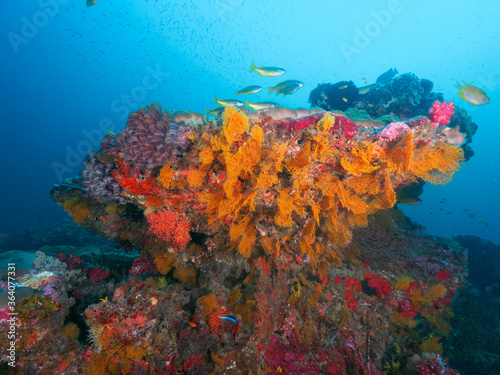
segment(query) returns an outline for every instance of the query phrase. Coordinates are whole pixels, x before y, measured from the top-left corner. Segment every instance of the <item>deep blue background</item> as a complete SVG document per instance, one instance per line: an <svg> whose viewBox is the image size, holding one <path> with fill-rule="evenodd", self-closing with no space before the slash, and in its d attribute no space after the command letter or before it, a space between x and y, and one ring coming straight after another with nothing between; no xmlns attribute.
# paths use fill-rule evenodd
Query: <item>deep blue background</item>
<svg viewBox="0 0 500 375"><path fill-rule="evenodd" d="M90 144L83 132L89 132L91 141L110 125L111 130L120 131L126 123L125 113L156 100L167 109L204 112L204 108L214 108L213 97L232 98L236 89L252 84L261 84L265 89L250 100L269 100L266 87L285 79L300 79L306 85L291 97L271 99L290 107L307 107L308 94L318 83L351 80L360 87L365 77L369 84L390 67L433 80L435 89L467 110L479 126L472 145L476 154L447 186L426 185L420 206L404 206L405 211L432 233L441 235L474 234L500 243L499 202L499 155L500 123L498 118L500 95L500 42L499 33L500 3L493 1L460 2L454 1L360 1L342 2L323 0L306 2L278 0L268 1L259 0L137 1L98 0L95 6L86 8L85 0L53 0L45 2L4 2L0 3L1 119L0 154L0 238L20 232L30 227L47 228L67 216L48 196L53 184L79 173L81 162ZM488 93L492 103L475 108L456 96L455 78L479 86ZM262 77L248 71L252 60L257 64L285 67L287 75L276 78ZM162 73L151 80L151 70ZM363 39L361 33L370 34Z"/></svg>

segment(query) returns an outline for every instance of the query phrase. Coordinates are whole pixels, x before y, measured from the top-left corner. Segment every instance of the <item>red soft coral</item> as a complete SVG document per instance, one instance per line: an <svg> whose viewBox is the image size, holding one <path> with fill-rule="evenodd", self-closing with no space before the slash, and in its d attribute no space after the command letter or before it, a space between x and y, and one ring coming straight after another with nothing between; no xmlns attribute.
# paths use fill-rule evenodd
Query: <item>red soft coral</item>
<svg viewBox="0 0 500 375"><path fill-rule="evenodd" d="M168 210L163 210L147 215L147 219L150 226L150 230L163 240L176 251L179 251L183 249L191 239L189 234L190 226L190 222L182 215L174 211Z"/></svg>
<svg viewBox="0 0 500 375"><path fill-rule="evenodd" d="M120 167L113 172L113 176L120 186L132 193L136 195L143 195L148 196L154 194L156 190L156 186L155 182L153 178L149 176L143 176L136 170L132 171L129 165L122 162L119 162Z"/></svg>
<svg viewBox="0 0 500 375"><path fill-rule="evenodd" d="M384 294L388 296L391 292L391 286L390 282L386 279L380 276L376 275L369 271L364 274L367 285L370 289L374 290L376 295L381 298Z"/></svg>
<svg viewBox="0 0 500 375"><path fill-rule="evenodd" d="M89 270L87 275L89 279L97 283L104 279L108 277L110 272L107 269L106 271L96 267Z"/></svg>

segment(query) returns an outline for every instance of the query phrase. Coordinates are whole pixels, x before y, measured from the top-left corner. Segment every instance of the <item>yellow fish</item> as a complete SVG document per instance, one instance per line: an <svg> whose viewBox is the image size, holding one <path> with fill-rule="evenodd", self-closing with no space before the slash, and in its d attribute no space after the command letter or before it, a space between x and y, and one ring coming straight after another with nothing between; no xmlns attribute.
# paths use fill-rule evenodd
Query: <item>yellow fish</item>
<svg viewBox="0 0 500 375"><path fill-rule="evenodd" d="M260 102L250 103L247 98L245 105L247 107L253 108L251 109L257 110L276 107L278 106L278 104L271 102Z"/></svg>
<svg viewBox="0 0 500 375"><path fill-rule="evenodd" d="M225 109L225 107L218 107L211 110L207 109L205 109L206 111L206 115L213 115L217 116L219 113Z"/></svg>
<svg viewBox="0 0 500 375"><path fill-rule="evenodd" d="M344 102L348 102L348 99L344 97L342 97L342 99Z"/></svg>
<svg viewBox="0 0 500 375"><path fill-rule="evenodd" d="M260 75L273 77L282 75L282 74L286 73L286 70L276 67L266 67L264 66L256 67L252 61L250 68L250 72L257 71Z"/></svg>
<svg viewBox="0 0 500 375"><path fill-rule="evenodd" d="M86 0L86 5L88 6L92 6L96 4L97 2L97 0Z"/></svg>
<svg viewBox="0 0 500 375"><path fill-rule="evenodd" d="M474 105L483 105L489 103L489 99L487 95L484 91L477 87L468 84L464 82L465 86L461 86L457 81L457 87L461 92L457 93L461 98Z"/></svg>
<svg viewBox="0 0 500 375"><path fill-rule="evenodd" d="M236 100L225 100L227 99L220 100L215 97L214 102L215 104L219 104L225 107L230 106L232 106L239 107L244 105L243 102Z"/></svg>
<svg viewBox="0 0 500 375"><path fill-rule="evenodd" d="M262 90L262 87L255 85L251 86L249 86L244 88L240 90L236 90L236 97L238 94L245 95L256 93Z"/></svg>

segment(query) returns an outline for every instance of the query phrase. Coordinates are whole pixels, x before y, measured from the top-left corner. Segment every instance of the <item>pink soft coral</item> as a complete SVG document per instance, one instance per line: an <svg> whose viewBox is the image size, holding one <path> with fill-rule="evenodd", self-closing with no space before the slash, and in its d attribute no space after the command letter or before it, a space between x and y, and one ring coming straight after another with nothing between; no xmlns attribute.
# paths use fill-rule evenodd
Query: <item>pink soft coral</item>
<svg viewBox="0 0 500 375"><path fill-rule="evenodd" d="M435 101L432 107L429 111L430 119L435 123L435 127L438 127L440 125L445 125L449 123L451 118L454 113L454 102L444 102L440 103L439 101Z"/></svg>
<svg viewBox="0 0 500 375"><path fill-rule="evenodd" d="M389 124L384 128L380 134L380 137L385 139L389 141L393 141L394 139L398 138L400 134L405 133L411 130L409 126L405 123L401 122L394 122Z"/></svg>

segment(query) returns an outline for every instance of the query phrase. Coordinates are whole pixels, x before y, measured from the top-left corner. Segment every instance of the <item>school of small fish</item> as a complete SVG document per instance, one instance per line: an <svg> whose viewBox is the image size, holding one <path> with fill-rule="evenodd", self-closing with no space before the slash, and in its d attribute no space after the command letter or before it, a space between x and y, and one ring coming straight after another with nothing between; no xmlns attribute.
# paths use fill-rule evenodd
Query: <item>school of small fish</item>
<svg viewBox="0 0 500 375"><path fill-rule="evenodd" d="M275 110L266 112L276 120L287 117L296 118L309 115L311 111L303 109L293 110L289 108L281 107L276 103L272 102L256 102L252 103L247 99L244 105L241 101L235 100L219 100L215 97L215 104L219 104L223 106L211 110L206 109L207 115L212 114L216 116L227 106L236 106L240 107L244 106L252 109L257 112L262 110L273 109ZM465 86L461 86L457 81L458 87L461 91L458 95L463 99L474 105L481 105L489 103L489 99L485 92L479 88L471 85L464 82ZM275 92L277 97L280 93L284 96L289 95L294 93L304 85L301 81L295 80L286 80L274 86L269 86L269 95ZM256 71L259 75L273 77L281 76L286 73L285 69L279 67L263 66L258 67L252 62L250 66L250 72ZM375 84L372 84L359 88L360 94L365 94L373 87L380 83L386 82L398 74L397 69L393 68L378 77ZM260 92L263 87L256 85L252 85L236 91L236 95L248 95ZM259 118L257 113L253 112L249 116L251 120ZM362 81L366 84L368 79L362 77ZM347 87L346 84L338 89L343 89ZM326 100L327 96L323 93L322 96ZM342 100L348 102L347 98L343 97Z"/></svg>
<svg viewBox="0 0 500 375"><path fill-rule="evenodd" d="M276 103L272 102L251 102L247 99L244 103L235 99L224 99L220 100L215 97L214 103L222 106L212 109L206 109L206 115L211 115L218 116L224 107L231 106L251 108L256 112L260 111L279 107L280 110L268 113L274 118L273 114L277 117L284 118L285 115L295 118L297 117L297 112L287 108L285 109L281 107ZM286 80L268 88L269 95L275 92L277 97L280 93L284 96L291 95L304 86L304 83L298 80ZM258 67L252 62L250 66L250 72L257 72L260 76L275 77L280 76L286 73L285 69L279 67L263 66ZM251 85L235 91L237 92L235 96L242 95L249 95L257 93L263 90L262 86L255 85ZM306 110L307 114L304 111L300 112L307 116L310 112ZM254 114L251 118L255 118Z"/></svg>

